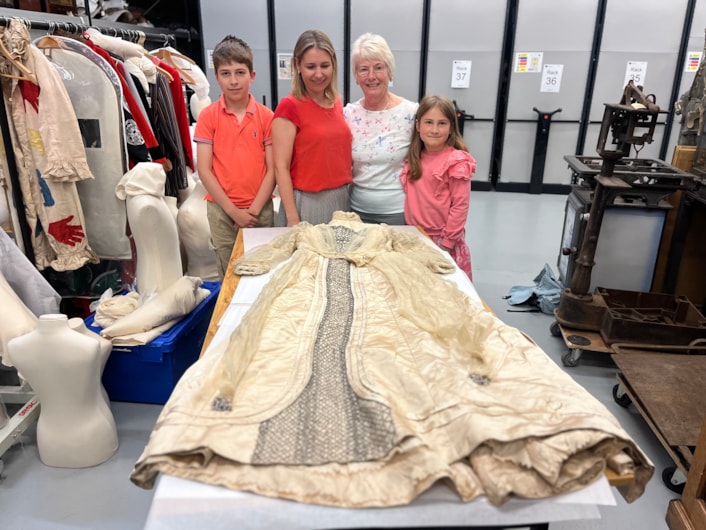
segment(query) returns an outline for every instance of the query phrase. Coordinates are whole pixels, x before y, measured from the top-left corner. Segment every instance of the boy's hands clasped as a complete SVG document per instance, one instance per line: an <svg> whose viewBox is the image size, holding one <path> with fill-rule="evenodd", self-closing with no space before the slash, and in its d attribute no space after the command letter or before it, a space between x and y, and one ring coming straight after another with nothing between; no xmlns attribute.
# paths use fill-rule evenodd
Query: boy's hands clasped
<svg viewBox="0 0 706 530"><path fill-rule="evenodd" d="M234 212L234 217L233 217L235 228L251 228L256 226L258 222L259 215L252 212L248 209L242 209L236 208Z"/></svg>

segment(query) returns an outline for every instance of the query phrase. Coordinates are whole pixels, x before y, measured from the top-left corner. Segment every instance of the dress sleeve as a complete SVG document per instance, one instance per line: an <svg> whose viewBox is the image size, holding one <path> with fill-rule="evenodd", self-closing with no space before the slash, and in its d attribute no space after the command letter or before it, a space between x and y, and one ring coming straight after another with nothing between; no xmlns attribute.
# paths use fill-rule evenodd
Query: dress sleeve
<svg viewBox="0 0 706 530"><path fill-rule="evenodd" d="M448 175L448 184L451 196L451 203L446 225L441 234L441 245L452 249L463 237L470 203L470 181L477 165L471 155L464 151L455 150L444 165Z"/></svg>
<svg viewBox="0 0 706 530"><path fill-rule="evenodd" d="M44 179L50 179L56 182L74 182L95 178L88 164L82 138L74 108L59 73L36 47L30 45L29 49L34 61L34 71L39 85L23 80L19 85L26 107L31 105L37 114L38 132L43 149L44 163L38 165Z"/></svg>
<svg viewBox="0 0 706 530"><path fill-rule="evenodd" d="M421 237L415 234L396 230L390 228L390 235L393 251L403 253L409 258L419 263L432 272L444 274L453 272L455 268L454 264L443 254L423 241Z"/></svg>
<svg viewBox="0 0 706 530"><path fill-rule="evenodd" d="M253 276L267 273L280 263L284 261L292 255L296 249L300 234L305 229L311 225L303 221L283 234L273 239L270 243L256 247L247 252L234 262L234 270L235 274L246 276Z"/></svg>
<svg viewBox="0 0 706 530"><path fill-rule="evenodd" d="M409 178L409 165L407 160L405 160L403 168L399 178L400 178L402 185L403 190L406 192Z"/></svg>

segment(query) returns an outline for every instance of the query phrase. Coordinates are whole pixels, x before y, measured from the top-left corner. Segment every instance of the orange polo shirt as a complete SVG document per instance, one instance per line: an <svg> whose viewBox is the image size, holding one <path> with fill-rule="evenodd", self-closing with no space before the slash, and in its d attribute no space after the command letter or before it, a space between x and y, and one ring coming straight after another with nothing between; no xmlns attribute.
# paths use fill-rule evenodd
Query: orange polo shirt
<svg viewBox="0 0 706 530"><path fill-rule="evenodd" d="M257 193L266 174L265 146L271 145L271 127L273 111L258 102L250 95L247 110L242 122L225 105L224 97L200 111L194 134L194 141L211 144L213 148L212 171L223 189L232 202L239 208L249 208ZM211 196L207 195L206 200L213 201Z"/></svg>

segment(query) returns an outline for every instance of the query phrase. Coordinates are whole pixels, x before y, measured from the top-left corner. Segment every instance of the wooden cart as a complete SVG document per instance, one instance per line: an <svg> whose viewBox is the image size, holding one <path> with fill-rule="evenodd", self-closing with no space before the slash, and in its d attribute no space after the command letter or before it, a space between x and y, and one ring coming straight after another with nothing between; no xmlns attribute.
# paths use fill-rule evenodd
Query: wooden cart
<svg viewBox="0 0 706 530"><path fill-rule="evenodd" d="M702 425L701 432L697 444L695 455L687 478L685 487L681 498L670 501L666 517L667 524L671 530L702 530L706 528L706 419Z"/></svg>
<svg viewBox="0 0 706 530"><path fill-rule="evenodd" d="M618 383L613 390L613 396L616 402L626 407L632 402L672 459L675 465L663 470L662 478L666 486L674 491L681 492L686 478L695 460L695 452L703 420L706 413L706 395L703 391L703 383L706 379L706 355L699 355L661 352L657 353L616 345L616 353L612 357L620 372L617 376Z"/></svg>

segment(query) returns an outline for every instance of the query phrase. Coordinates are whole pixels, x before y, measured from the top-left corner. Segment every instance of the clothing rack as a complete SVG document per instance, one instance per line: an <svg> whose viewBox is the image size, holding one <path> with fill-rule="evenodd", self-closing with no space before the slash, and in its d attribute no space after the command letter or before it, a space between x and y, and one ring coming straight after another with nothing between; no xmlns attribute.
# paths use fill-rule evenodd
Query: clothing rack
<svg viewBox="0 0 706 530"><path fill-rule="evenodd" d="M75 22L69 19L84 20L80 17L54 16L56 18L43 20L20 17L7 16L7 10L0 10L0 26L7 27L13 18L20 20L30 30L46 31L50 34L60 30L66 33L79 35L91 27L108 36L119 37L125 40L142 44L146 41L158 42L162 46L168 46L175 43L177 37L184 33L190 38L190 34L187 30L181 29L167 33L128 29L112 26L93 26ZM5 106L3 103L0 107L0 129L2 133L9 175L12 186L13 200L18 205L23 203L18 176L17 167L11 140L8 118ZM21 208L17 208L18 222L19 226L15 228L20 232L14 236L21 237L25 254L32 263L34 263L34 253L31 241L30 230L24 212Z"/></svg>
<svg viewBox="0 0 706 530"><path fill-rule="evenodd" d="M83 24L83 17L68 17L64 16L55 20L34 20L23 17L14 17L3 14L0 17L0 26L7 27L12 17L22 21L29 30L47 31L51 33L60 30L67 33L79 35L90 28L94 28L103 34L124 39L129 41L142 43L146 41L161 43L165 46L176 43L176 37L190 39L191 35L188 30L181 28L172 30L168 33L131 29L114 26L104 26L96 24ZM65 20L69 18L75 19L81 23Z"/></svg>

